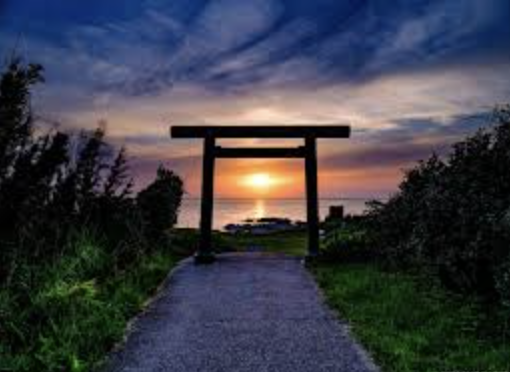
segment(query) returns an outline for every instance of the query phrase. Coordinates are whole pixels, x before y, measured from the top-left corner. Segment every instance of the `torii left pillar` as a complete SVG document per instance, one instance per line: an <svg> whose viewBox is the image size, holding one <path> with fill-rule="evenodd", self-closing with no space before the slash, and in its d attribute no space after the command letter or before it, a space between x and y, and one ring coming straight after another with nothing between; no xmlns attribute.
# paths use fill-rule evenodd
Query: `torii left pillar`
<svg viewBox="0 0 510 372"><path fill-rule="evenodd" d="M204 138L203 174L201 208L200 231L200 237L198 250L195 256L196 263L210 263L214 262L215 258L214 252L212 250L212 228L213 214L215 159L215 137L209 134Z"/></svg>
<svg viewBox="0 0 510 372"><path fill-rule="evenodd" d="M319 219L318 196L317 153L316 138L310 136L305 138L305 171L306 183L307 205L307 217L308 239L308 254L309 258L317 257L319 250Z"/></svg>

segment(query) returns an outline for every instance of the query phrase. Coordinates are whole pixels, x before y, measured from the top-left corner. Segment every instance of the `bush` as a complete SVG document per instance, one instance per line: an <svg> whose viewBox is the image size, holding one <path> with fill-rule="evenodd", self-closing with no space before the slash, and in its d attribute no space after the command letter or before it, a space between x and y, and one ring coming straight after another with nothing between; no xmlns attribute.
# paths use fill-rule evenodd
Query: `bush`
<svg viewBox="0 0 510 372"><path fill-rule="evenodd" d="M156 180L145 189L138 193L137 202L144 220L144 227L147 234L153 241L157 242L164 238L164 234L167 229L174 226L177 222L178 213L183 194L183 184L181 179L171 171L160 166L157 172Z"/></svg>
<svg viewBox="0 0 510 372"><path fill-rule="evenodd" d="M510 259L508 259L507 262L503 263L497 272L496 281L496 287L499 293L502 303L506 308L510 309Z"/></svg>
<svg viewBox="0 0 510 372"><path fill-rule="evenodd" d="M111 346L121 337L127 320L139 309L143 302L164 276L174 261L174 257L160 239L168 228L175 224L182 196L182 180L171 171L160 168L156 180L136 198L132 193L132 184L125 148L118 150L106 142L104 125L91 133L85 132L76 137L55 130L39 136L30 106L32 86L43 81L41 66L27 65L14 59L0 79L0 370L18 371L90 371Z"/></svg>
<svg viewBox="0 0 510 372"><path fill-rule="evenodd" d="M327 262L351 262L367 262L375 260L374 252L371 246L369 231L366 227L366 222L364 218L359 218L348 216L341 221L330 221L325 224L325 236L324 241L321 247L320 258Z"/></svg>
<svg viewBox="0 0 510 372"><path fill-rule="evenodd" d="M36 127L30 107L32 85L42 82L42 67L35 65L24 66L20 60L14 60L0 79L0 285L9 283L18 275L16 271L35 262L50 264L66 253L63 249L77 226L92 232L103 240L117 259L113 264L122 267L143 255L156 242L160 242L165 230L175 224L182 197L182 182L177 175L163 168L159 168L156 180L135 198L132 194L132 182L127 161L126 149L116 150L106 142L104 124L91 133L83 132L75 138L63 132L51 131L41 137L34 135Z"/></svg>
<svg viewBox="0 0 510 372"><path fill-rule="evenodd" d="M475 292L489 299L498 296L506 296L506 278L501 263L510 260L510 237L508 221L510 206L510 108L503 107L496 110L492 120L492 126L455 145L452 152L444 159L434 156L407 172L398 192L386 203L374 203L369 212L370 232L373 237L377 254L392 264L407 267L411 265L424 266L435 271L446 286L462 292Z"/></svg>

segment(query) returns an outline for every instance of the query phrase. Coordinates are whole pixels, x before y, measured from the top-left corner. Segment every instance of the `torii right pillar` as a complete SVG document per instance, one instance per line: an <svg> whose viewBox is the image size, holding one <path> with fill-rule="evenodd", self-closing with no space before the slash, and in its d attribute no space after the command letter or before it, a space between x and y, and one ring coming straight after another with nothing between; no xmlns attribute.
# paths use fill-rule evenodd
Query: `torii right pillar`
<svg viewBox="0 0 510 372"><path fill-rule="evenodd" d="M308 258L312 259L318 256L319 250L319 219L318 196L317 153L316 136L307 136L305 139L305 161L307 205L307 217L308 239Z"/></svg>

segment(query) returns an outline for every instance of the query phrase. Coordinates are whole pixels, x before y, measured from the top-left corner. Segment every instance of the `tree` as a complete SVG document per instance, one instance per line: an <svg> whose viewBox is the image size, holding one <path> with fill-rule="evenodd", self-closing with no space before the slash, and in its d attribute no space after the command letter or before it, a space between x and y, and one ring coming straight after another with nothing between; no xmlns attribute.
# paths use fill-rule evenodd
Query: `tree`
<svg viewBox="0 0 510 372"><path fill-rule="evenodd" d="M164 236L165 231L177 223L177 217L183 194L183 184L181 179L171 171L166 169L161 165L157 172L156 180L138 194L137 203L141 211L143 217L146 235L153 241L160 241Z"/></svg>
<svg viewBox="0 0 510 372"><path fill-rule="evenodd" d="M510 234L508 230L508 218L510 210L510 110L508 106L497 109L488 128L479 130L476 134L454 145L452 151L442 160L434 156L420 164L408 172L397 194L387 203L371 211L373 241L377 245L379 254L386 260L406 266L412 263L435 270L445 285L462 292L476 292L488 298L494 298L499 290L500 296L508 296L508 270L510 259Z"/></svg>
<svg viewBox="0 0 510 372"><path fill-rule="evenodd" d="M31 95L30 90L33 85L43 81L42 73L43 69L40 65L32 64L24 67L19 59L14 59L9 65L6 72L1 76L0 83L0 185L9 173L9 169L21 150L30 142L33 123L30 101Z"/></svg>

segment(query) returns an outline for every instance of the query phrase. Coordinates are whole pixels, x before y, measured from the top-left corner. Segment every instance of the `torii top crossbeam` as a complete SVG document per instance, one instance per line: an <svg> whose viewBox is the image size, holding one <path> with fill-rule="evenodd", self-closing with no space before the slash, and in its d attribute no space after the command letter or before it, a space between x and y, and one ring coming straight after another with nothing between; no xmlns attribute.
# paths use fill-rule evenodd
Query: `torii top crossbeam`
<svg viewBox="0 0 510 372"><path fill-rule="evenodd" d="M304 138L308 137L321 138L348 138L350 135L350 126L314 125L284 126L280 125L275 126L175 126L171 128L171 136L174 138L204 138L208 136L212 136L216 138Z"/></svg>
<svg viewBox="0 0 510 372"><path fill-rule="evenodd" d="M214 254L211 246L212 242L212 229L214 186L214 170L216 158L300 158L305 159L307 206L308 244L308 257L315 257L319 250L319 223L316 138L348 138L350 134L350 127L342 125L312 125L286 126L278 125L276 126L172 126L171 131L172 138L204 138L203 175L200 232L200 241L196 257L196 263L208 263L214 261ZM216 138L251 138L304 139L304 146L293 148L284 147L260 148L224 148L216 145Z"/></svg>

